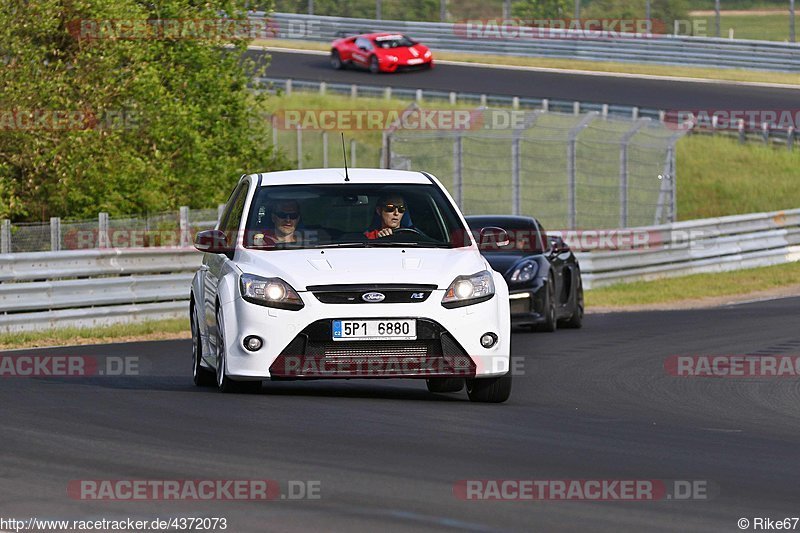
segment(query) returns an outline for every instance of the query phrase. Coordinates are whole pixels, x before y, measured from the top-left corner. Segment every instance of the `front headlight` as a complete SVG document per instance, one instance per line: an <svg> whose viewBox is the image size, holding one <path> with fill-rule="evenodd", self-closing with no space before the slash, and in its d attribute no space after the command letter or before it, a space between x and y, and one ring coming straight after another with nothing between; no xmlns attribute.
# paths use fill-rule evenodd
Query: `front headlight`
<svg viewBox="0 0 800 533"><path fill-rule="evenodd" d="M424 57L424 58L428 58L432 55L430 50L429 50L425 52Z"/></svg>
<svg viewBox="0 0 800 533"><path fill-rule="evenodd" d="M516 283L522 283L530 281L536 274L538 270L538 264L532 261L523 261L516 266L510 278L510 281Z"/></svg>
<svg viewBox="0 0 800 533"><path fill-rule="evenodd" d="M386 59L392 62L396 62L398 61L398 57L393 55L388 55L387 54Z"/></svg>
<svg viewBox="0 0 800 533"><path fill-rule="evenodd" d="M303 308L304 304L302 300L295 290L287 283L279 278L266 278L250 274L242 274L240 278L240 291L243 299L254 304L290 310L298 310Z"/></svg>
<svg viewBox="0 0 800 533"><path fill-rule="evenodd" d="M475 304L488 300L495 294L495 290L492 275L489 271L483 271L469 276L459 276L449 286L442 300L442 305L447 308L455 308Z"/></svg>

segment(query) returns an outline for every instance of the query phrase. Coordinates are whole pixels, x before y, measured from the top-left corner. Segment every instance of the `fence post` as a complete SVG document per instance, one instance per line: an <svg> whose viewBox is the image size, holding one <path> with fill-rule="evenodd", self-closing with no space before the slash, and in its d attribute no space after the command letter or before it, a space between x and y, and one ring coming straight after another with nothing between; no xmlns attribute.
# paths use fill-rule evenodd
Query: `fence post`
<svg viewBox="0 0 800 533"><path fill-rule="evenodd" d="M574 126L570 130L568 134L567 151L568 200L568 229L576 229L577 221L577 204L576 197L577 193L576 156L577 137L580 132L592 122L599 114L595 111L587 114Z"/></svg>
<svg viewBox="0 0 800 533"><path fill-rule="evenodd" d="M351 159L350 164L353 167L357 167L356 159L357 147L355 139L351 139L350 144Z"/></svg>
<svg viewBox="0 0 800 533"><path fill-rule="evenodd" d="M272 122L272 141L273 151L276 152L278 151L278 129L275 122L274 116L273 115Z"/></svg>
<svg viewBox="0 0 800 533"><path fill-rule="evenodd" d="M98 214L98 248L109 248L109 237L108 233L109 223L109 217L108 213L102 212Z"/></svg>
<svg viewBox="0 0 800 533"><path fill-rule="evenodd" d="M453 189L456 203L461 209L463 206L463 136L461 132L458 132L454 138L453 151Z"/></svg>
<svg viewBox="0 0 800 533"><path fill-rule="evenodd" d="M628 147L632 138L639 130L650 122L650 118L645 118L636 121L632 127L622 136L620 148L620 182L619 186L620 208L620 220L619 227L623 228L628 226L628 190L629 186L628 173Z"/></svg>
<svg viewBox="0 0 800 533"><path fill-rule="evenodd" d="M297 160L297 169L303 169L302 156L302 129L298 124L296 127L296 138Z"/></svg>
<svg viewBox="0 0 800 533"><path fill-rule="evenodd" d="M512 130L511 159L511 178L512 200L512 215L520 215L520 177L521 165L520 140L521 130L517 128Z"/></svg>
<svg viewBox="0 0 800 533"><path fill-rule="evenodd" d="M786 140L787 144L787 148L790 152L793 148L795 131L793 127L789 126L787 130L787 138Z"/></svg>
<svg viewBox="0 0 800 533"><path fill-rule="evenodd" d="M180 239L180 247L185 248L191 246L191 239L189 221L189 206L181 206L179 209L179 217Z"/></svg>
<svg viewBox="0 0 800 533"><path fill-rule="evenodd" d="M384 131L382 134L381 162L381 168L387 169L391 168L391 147L390 134Z"/></svg>
<svg viewBox="0 0 800 533"><path fill-rule="evenodd" d="M11 224L9 219L3 219L0 228L0 253L6 254L11 252Z"/></svg>
<svg viewBox="0 0 800 533"><path fill-rule="evenodd" d="M50 227L51 251L61 251L61 222L60 217L50 217Z"/></svg>
<svg viewBox="0 0 800 533"><path fill-rule="evenodd" d="M322 164L323 168L328 168L328 132L323 130L322 135L323 166Z"/></svg>

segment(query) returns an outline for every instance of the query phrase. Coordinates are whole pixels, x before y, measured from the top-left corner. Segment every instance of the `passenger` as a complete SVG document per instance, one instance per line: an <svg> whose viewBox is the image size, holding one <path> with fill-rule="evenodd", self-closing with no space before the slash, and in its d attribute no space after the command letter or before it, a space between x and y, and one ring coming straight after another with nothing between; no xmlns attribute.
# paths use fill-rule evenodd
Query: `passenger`
<svg viewBox="0 0 800 533"><path fill-rule="evenodd" d="M263 233L259 233L254 236L254 246L282 243L297 243L301 238L298 226L300 219L300 211L298 202L294 200L283 200L277 202L271 210L271 217L272 227L267 230Z"/></svg>

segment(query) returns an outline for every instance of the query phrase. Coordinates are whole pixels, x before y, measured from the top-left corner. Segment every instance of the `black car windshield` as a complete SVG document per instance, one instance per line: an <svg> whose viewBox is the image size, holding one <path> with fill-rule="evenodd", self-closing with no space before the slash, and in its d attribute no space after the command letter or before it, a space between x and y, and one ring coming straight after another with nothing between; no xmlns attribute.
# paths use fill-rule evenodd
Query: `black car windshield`
<svg viewBox="0 0 800 533"><path fill-rule="evenodd" d="M456 248L470 245L468 234L451 203L437 187L431 184L396 184L347 184L263 186L256 191L245 224L244 247L271 250L279 249L352 247L382 247L405 246L435 248Z"/></svg>
<svg viewBox="0 0 800 533"><path fill-rule="evenodd" d="M386 49L390 48L409 47L416 44L413 40L403 35L393 35L389 36L376 37L375 41L378 47Z"/></svg>

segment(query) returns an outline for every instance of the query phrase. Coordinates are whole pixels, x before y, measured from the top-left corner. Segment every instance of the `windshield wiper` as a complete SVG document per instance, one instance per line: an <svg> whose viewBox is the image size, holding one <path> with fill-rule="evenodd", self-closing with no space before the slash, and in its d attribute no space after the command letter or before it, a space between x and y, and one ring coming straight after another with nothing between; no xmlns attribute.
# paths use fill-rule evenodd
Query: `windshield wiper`
<svg viewBox="0 0 800 533"><path fill-rule="evenodd" d="M313 248L329 248L350 247L367 247L367 243L363 242L345 242L343 243L332 243L315 245Z"/></svg>
<svg viewBox="0 0 800 533"><path fill-rule="evenodd" d="M450 245L446 243L431 243L409 242L404 242L388 241L386 242L374 241L369 243L369 246L382 247L410 247L433 248L450 248Z"/></svg>

